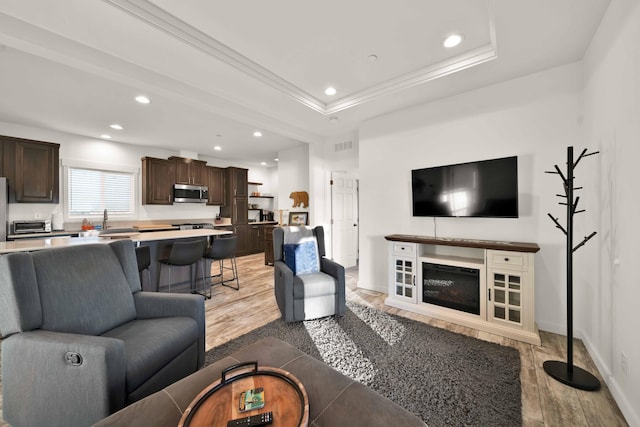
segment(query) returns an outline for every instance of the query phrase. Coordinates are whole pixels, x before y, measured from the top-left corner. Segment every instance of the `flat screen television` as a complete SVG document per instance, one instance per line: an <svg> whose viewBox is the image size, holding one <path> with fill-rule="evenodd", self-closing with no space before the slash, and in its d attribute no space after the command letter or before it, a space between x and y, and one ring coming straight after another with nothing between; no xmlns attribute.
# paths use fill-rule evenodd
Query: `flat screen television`
<svg viewBox="0 0 640 427"><path fill-rule="evenodd" d="M420 217L478 217L517 218L519 213L518 208L518 179L517 156L457 164L412 170L412 196L413 216Z"/></svg>

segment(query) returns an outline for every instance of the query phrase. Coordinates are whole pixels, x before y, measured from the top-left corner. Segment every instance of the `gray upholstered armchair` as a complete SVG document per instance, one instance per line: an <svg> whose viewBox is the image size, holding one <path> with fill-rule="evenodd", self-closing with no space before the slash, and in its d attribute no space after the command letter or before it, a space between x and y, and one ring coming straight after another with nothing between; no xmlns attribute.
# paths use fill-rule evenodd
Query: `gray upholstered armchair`
<svg viewBox="0 0 640 427"><path fill-rule="evenodd" d="M104 244L94 244L44 250L32 253L14 253L0 257L0 330L4 338L2 342L2 404L4 419L14 426L86 426L198 370L204 364L204 302L202 296L141 292L140 284L133 243L127 240Z"/></svg>
<svg viewBox="0 0 640 427"><path fill-rule="evenodd" d="M313 227L285 227L273 229L275 297L285 323L313 319L333 315L342 316L345 312L345 272L343 266L325 257L324 234L322 226Z"/></svg>

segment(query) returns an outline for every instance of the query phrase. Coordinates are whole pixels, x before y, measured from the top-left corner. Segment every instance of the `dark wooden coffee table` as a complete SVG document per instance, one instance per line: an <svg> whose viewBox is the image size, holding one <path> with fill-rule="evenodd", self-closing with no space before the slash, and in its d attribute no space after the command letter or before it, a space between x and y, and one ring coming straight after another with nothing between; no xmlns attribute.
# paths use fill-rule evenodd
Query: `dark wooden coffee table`
<svg viewBox="0 0 640 427"><path fill-rule="evenodd" d="M202 391L192 402L183 415L178 426L182 427L227 426L227 421L267 412L273 412L273 427L308 426L309 406L307 393L302 383L290 373L282 369L271 367L258 367L256 361L249 364L235 365L223 370L220 378ZM263 408L240 412L240 393L257 388L263 388L265 404ZM234 376L228 376L232 371Z"/></svg>

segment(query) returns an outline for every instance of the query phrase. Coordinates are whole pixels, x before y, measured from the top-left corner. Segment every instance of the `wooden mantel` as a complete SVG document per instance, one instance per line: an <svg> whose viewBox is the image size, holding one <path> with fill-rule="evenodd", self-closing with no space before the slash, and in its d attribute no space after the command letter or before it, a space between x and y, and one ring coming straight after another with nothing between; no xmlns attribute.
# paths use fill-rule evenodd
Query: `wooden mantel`
<svg viewBox="0 0 640 427"><path fill-rule="evenodd" d="M397 234L385 235L385 239L389 241L408 242L422 244L432 244L444 246L449 246L466 247L488 249L512 251L530 253L537 253L540 249L536 243L516 242L484 240L454 238L426 236Z"/></svg>

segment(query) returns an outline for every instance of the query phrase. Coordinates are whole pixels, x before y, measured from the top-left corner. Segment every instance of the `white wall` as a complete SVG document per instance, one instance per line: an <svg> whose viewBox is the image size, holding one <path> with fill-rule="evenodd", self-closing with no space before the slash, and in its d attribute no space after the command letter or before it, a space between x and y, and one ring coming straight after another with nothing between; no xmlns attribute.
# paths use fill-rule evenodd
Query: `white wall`
<svg viewBox="0 0 640 427"><path fill-rule="evenodd" d="M358 172L359 134L355 131L329 137L325 140L323 155L325 160L326 166L329 171L339 171L348 172L356 176Z"/></svg>
<svg viewBox="0 0 640 427"><path fill-rule="evenodd" d="M315 143L282 151L278 153L279 160L277 173L279 201L276 205L278 209L283 209L283 220L287 223L289 211L309 211L309 226L323 226L325 230L325 246L327 257L331 258L331 193L330 180L332 171L348 171L357 175L358 155L357 131L327 138L323 143ZM309 195L309 208L292 208L292 199L288 198L292 191L307 191ZM344 142L351 141L351 149L335 151L335 144ZM276 210L276 220L279 214Z"/></svg>
<svg viewBox="0 0 640 427"><path fill-rule="evenodd" d="M278 200L275 209L275 219L279 221L279 214L278 210L282 210L282 220L284 224L288 223L289 215L291 211L298 212L307 211L310 209L300 207L292 208L293 200L289 198L291 193L297 191L305 191L310 194L309 177L309 145L302 146L280 151L278 154L278 162L277 171L278 181L277 192ZM314 224L315 220L311 214L309 218L310 224Z"/></svg>
<svg viewBox="0 0 640 427"><path fill-rule="evenodd" d="M140 201L141 187L141 158L145 156L164 158L181 153L148 146L140 146L100 140L10 123L0 122L0 134L10 136L60 144L60 162L79 161L97 163L104 165L127 166L138 169L138 197ZM138 203L135 217L118 218L112 215L109 221L177 220L212 220L219 212L219 207L196 204L177 204L169 206L155 205L144 205ZM232 166L249 168L249 180L263 183L262 192L275 192L277 185L277 175L274 168L250 167L240 162L231 162L210 157L200 157L201 160L207 161L208 165L221 167ZM25 219L49 218L53 211L62 212L62 205L49 204L13 203L9 206L9 221ZM60 201L64 201L65 195L63 169L60 169ZM91 219L97 224L102 220L101 215Z"/></svg>
<svg viewBox="0 0 640 427"><path fill-rule="evenodd" d="M581 197L580 206L587 211L575 217L575 245L593 230L598 235L574 253L574 332L585 344L630 425L640 427L640 350L638 305L640 300L640 279L634 267L640 258L639 235L640 199L636 196L635 185L639 180L638 163L640 156L640 56L636 41L640 39L640 3L622 0L612 3L582 63L572 64L375 119L361 126L359 165L361 214L361 261L359 286L387 292L386 277L387 250L383 235L398 233L537 242L542 249L536 256L536 320L540 329L566 334L564 237L545 215L550 212L564 223L564 213L553 194L563 192L557 176L542 173L556 164L564 171L567 146L573 145L577 156L583 148L601 153L582 159L576 171L576 184L585 187L577 194ZM489 219L437 219L415 218L411 216L410 169L504 156L519 155L520 218L513 220ZM622 373L621 354L627 357L627 373Z"/></svg>
<svg viewBox="0 0 640 427"><path fill-rule="evenodd" d="M329 238L325 242L325 249L330 254L331 243L330 220L330 203L325 202L330 199L330 180L325 158L325 144L317 143L309 144L309 161L308 165L310 196L309 211L311 220L310 225L317 226L323 226L325 231L325 238Z"/></svg>
<svg viewBox="0 0 640 427"><path fill-rule="evenodd" d="M581 64L572 64L381 117L365 123L361 128L359 138L360 214L360 267L359 286L387 293L387 246L384 236L395 233L530 242L536 243L542 248L536 256L536 320L542 329L565 333L565 302L564 237L547 216L547 211L561 217L563 210L557 203L556 193L563 192L558 176L543 173L555 164L564 167L567 145L581 146ZM516 219L443 218L437 219L412 217L410 173L412 169L508 156L518 155L519 170L520 217ZM595 249L584 248L580 262L589 262L589 252L595 257Z"/></svg>
<svg viewBox="0 0 640 427"><path fill-rule="evenodd" d="M595 279L583 291L582 303L589 314L580 325L584 332L585 343L630 425L640 426L640 339L637 334L640 329L640 277L637 272L637 264L640 259L639 235L640 201L636 187L640 179L638 168L640 157L640 51L637 43L640 38L640 6L638 1L613 1L585 57L585 123L587 143L601 151L596 158L597 171L592 180L597 189L597 198L590 208L596 215L590 226L598 231L595 257L591 258L594 267L591 272ZM626 354L628 361L628 374L622 373L621 354Z"/></svg>
<svg viewBox="0 0 640 427"><path fill-rule="evenodd" d="M354 132L336 135L326 138L323 144L312 145L310 177L313 190L313 214L317 221L314 225L322 225L325 230L325 248L327 257L332 259L333 255L332 247L333 241L331 220L332 216L332 209L331 178L334 171L348 172L357 177L358 173L358 133ZM336 150L336 144L340 145Z"/></svg>

